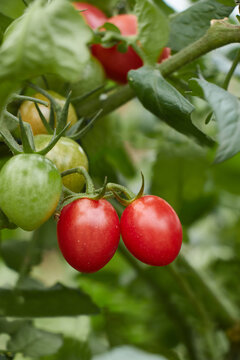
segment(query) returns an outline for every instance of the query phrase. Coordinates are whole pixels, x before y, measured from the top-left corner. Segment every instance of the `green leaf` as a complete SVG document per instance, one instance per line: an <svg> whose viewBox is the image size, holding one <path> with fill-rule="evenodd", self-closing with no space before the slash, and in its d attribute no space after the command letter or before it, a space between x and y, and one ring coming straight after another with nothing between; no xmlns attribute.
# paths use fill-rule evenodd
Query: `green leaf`
<svg viewBox="0 0 240 360"><path fill-rule="evenodd" d="M92 359L91 352L87 343L81 342L75 339L71 338L66 338L65 337L63 346L60 349L56 354L52 356L45 357L41 360L90 360Z"/></svg>
<svg viewBox="0 0 240 360"><path fill-rule="evenodd" d="M168 20L166 16L157 5L150 0L137 0L135 6L134 11L137 16L138 20L138 36L144 56L144 62L151 64L156 63L158 59L162 49L166 44L168 40L169 33L169 29Z"/></svg>
<svg viewBox="0 0 240 360"><path fill-rule="evenodd" d="M1 1L0 4L0 13L1 13L10 18L14 19L22 15L22 14L26 8L23 1L21 0L12 0L8 1Z"/></svg>
<svg viewBox="0 0 240 360"><path fill-rule="evenodd" d="M17 332L24 326L30 323L28 322L30 321L23 320L25 321L21 320L8 321L5 319L0 319L0 334L6 334L11 335Z"/></svg>
<svg viewBox="0 0 240 360"><path fill-rule="evenodd" d="M115 33L121 34L121 32L118 27L111 23L107 22L105 23L104 23L103 27L105 28L103 29L113 32L117 32Z"/></svg>
<svg viewBox="0 0 240 360"><path fill-rule="evenodd" d="M31 253L31 257L28 256L28 251L30 246L31 246L29 241L19 240L14 240L8 241L3 243L1 247L1 256L7 266L12 269L16 271L20 271L24 262L27 267L26 272L30 271L31 267L40 263L42 258L42 252L39 247L35 246ZM34 244L37 245L37 243Z"/></svg>
<svg viewBox="0 0 240 360"><path fill-rule="evenodd" d="M192 202L203 196L206 182L208 178L207 173L210 162L207 158L206 153L204 150L192 142L183 141L178 143L170 142L165 142L159 148L156 161L153 168L153 173L151 189L151 193L159 196L165 199L172 205L177 212L183 214L183 220L187 223L190 217L186 215L186 210L187 204Z"/></svg>
<svg viewBox="0 0 240 360"><path fill-rule="evenodd" d="M90 297L80 290L63 286L64 285L58 284L53 287L44 289L23 289L13 290L1 288L0 291L0 316L19 317L44 317L67 316L73 316L85 314L94 314L98 313L98 307L91 301Z"/></svg>
<svg viewBox="0 0 240 360"><path fill-rule="evenodd" d="M130 71L128 76L130 85L134 90L137 96L145 108L154 114L176 130L185 135L194 137L196 139L202 144L211 145L212 141L203 133L194 126L191 120L191 114L194 109L193 105L185 98L171 85L165 80L157 69L147 67L143 67L139 69Z"/></svg>
<svg viewBox="0 0 240 360"><path fill-rule="evenodd" d="M7 27L8 27L12 20L8 17L0 13L0 43L1 43L3 35Z"/></svg>
<svg viewBox="0 0 240 360"><path fill-rule="evenodd" d="M30 5L23 16L12 22L5 34L4 40L0 49L0 81L10 83L10 79L13 84L32 77L45 73L54 73L69 81L74 81L84 71L84 67L90 56L87 44L91 38L91 32L82 19L69 2L62 0L54 0L45 4L41 0L37 0ZM1 97L5 101L6 93L2 95L0 90L0 105L1 103Z"/></svg>
<svg viewBox="0 0 240 360"><path fill-rule="evenodd" d="M210 83L203 79L190 79L190 85L196 93L205 99L209 104L214 112L218 127L218 139L219 145L215 159L215 162L218 163L230 158L236 154L240 151L240 144L239 140L240 132L240 102L238 98L231 94L227 91L221 88L214 84Z"/></svg>
<svg viewBox="0 0 240 360"><path fill-rule="evenodd" d="M227 6L230 6L235 7L236 5L235 0L217 0L218 2Z"/></svg>
<svg viewBox="0 0 240 360"><path fill-rule="evenodd" d="M161 8L162 12L163 10L165 14L168 15L173 14L174 12L174 10L168 5L163 1L161 0L153 0L156 5Z"/></svg>
<svg viewBox="0 0 240 360"><path fill-rule="evenodd" d="M203 0L193 5L186 10L178 14L172 16L170 23L171 29L170 33L170 37L168 45L173 51L178 51L190 44L198 39L203 36L210 26L210 21L213 19L221 19L230 15L234 8L233 6L226 6L221 4L215 0Z"/></svg>
<svg viewBox="0 0 240 360"><path fill-rule="evenodd" d="M61 335L55 334L38 329L34 328L31 324L27 324L20 328L19 331L14 334L8 342L7 346L9 351L16 353L21 353L25 356L34 357L38 357L46 355L50 355L56 353L63 343Z"/></svg>

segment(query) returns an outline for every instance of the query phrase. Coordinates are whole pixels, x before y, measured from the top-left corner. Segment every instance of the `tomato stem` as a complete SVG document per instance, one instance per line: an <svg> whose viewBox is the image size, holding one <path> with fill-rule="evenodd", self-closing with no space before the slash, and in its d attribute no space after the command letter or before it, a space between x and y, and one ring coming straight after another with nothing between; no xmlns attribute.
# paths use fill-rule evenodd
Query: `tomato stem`
<svg viewBox="0 0 240 360"><path fill-rule="evenodd" d="M67 170L61 173L62 178L63 177L71 174L78 173L84 176L86 183L86 194L93 195L95 191L95 188L92 180L89 174L85 168L81 166L71 169ZM75 193L76 195L78 194L76 193Z"/></svg>

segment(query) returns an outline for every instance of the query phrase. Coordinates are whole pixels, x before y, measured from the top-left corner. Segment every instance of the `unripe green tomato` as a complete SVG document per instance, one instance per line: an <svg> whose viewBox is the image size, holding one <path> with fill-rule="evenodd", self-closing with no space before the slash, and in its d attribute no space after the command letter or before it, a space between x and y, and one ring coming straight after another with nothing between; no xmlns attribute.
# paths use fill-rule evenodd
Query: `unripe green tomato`
<svg viewBox="0 0 240 360"><path fill-rule="evenodd" d="M41 134L47 134L47 131L42 122L34 103L31 101L24 101L21 105L19 111L21 115L23 121L27 122L31 125L32 129L34 135ZM67 120L67 123L71 122L71 126L77 122L77 115L73 106L70 103ZM47 91L56 101L62 108L66 100L64 97L53 91ZM46 119L49 122L50 114L50 106L47 107L38 103L39 108ZM43 94L37 93L33 96L38 99L43 100L50 104L50 101Z"/></svg>
<svg viewBox="0 0 240 360"><path fill-rule="evenodd" d="M43 156L36 154L21 154L12 157L3 167L0 172L0 207L9 220L18 226L25 230L31 231L37 228L50 218L54 212L59 202L62 190L62 183L60 174L55 165Z"/></svg>
<svg viewBox="0 0 240 360"><path fill-rule="evenodd" d="M84 151L80 145L72 139L65 137L61 137L57 143L45 156L53 162L57 167L60 172L66 171L66 170L81 166L88 170L88 160L86 155ZM63 185L72 191L76 192L80 192L85 184L85 180L83 176L77 173L63 177ZM45 135L41 134L34 137L35 146L37 151L43 149L49 143L51 139L51 135Z"/></svg>

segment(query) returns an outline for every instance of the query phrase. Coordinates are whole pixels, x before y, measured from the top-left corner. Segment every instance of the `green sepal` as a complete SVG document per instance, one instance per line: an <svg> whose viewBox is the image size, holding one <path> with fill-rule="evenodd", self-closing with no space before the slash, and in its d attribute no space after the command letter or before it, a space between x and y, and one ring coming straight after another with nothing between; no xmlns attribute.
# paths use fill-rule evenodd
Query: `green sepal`
<svg viewBox="0 0 240 360"><path fill-rule="evenodd" d="M78 132L82 125L85 119L84 118L83 116L82 118L81 118L72 126L71 127L67 132L66 134L69 138L72 134L73 135Z"/></svg>
<svg viewBox="0 0 240 360"><path fill-rule="evenodd" d="M15 100L28 101L34 102L36 104L40 104L46 106L48 106L48 103L46 101L32 97L18 94L13 94L12 98Z"/></svg>
<svg viewBox="0 0 240 360"><path fill-rule="evenodd" d="M49 123L50 126L53 130L55 127L55 120L54 107L52 103L50 103L50 108Z"/></svg>
<svg viewBox="0 0 240 360"><path fill-rule="evenodd" d="M115 184L111 184L111 187L109 188L112 192L117 200L124 206L128 206L129 205L133 202L142 197L144 192L144 183L145 183L143 174L141 171L142 182L141 187L137 195L131 198L132 199L127 199L123 198L117 193L115 189L119 188L121 191L121 187L118 186L120 185ZM127 191L122 190L122 192L126 195L128 195L129 194L125 192Z"/></svg>
<svg viewBox="0 0 240 360"><path fill-rule="evenodd" d="M23 153L22 147L18 144L8 129L5 127L0 130L0 135L2 136L3 140L12 152L15 155Z"/></svg>
<svg viewBox="0 0 240 360"><path fill-rule="evenodd" d="M71 99L71 103L75 103L75 102L79 104L80 103L84 100L91 96L92 95L105 87L105 85L101 85L88 92L80 96L74 97L75 98Z"/></svg>
<svg viewBox="0 0 240 360"><path fill-rule="evenodd" d="M78 140L90 130L100 115L102 113L103 109L100 109L90 120L88 124L82 129L78 132L74 134L69 136L70 138L74 140Z"/></svg>
<svg viewBox="0 0 240 360"><path fill-rule="evenodd" d="M95 200L99 200L103 198L105 196L107 188L107 177L105 177L103 186L98 194L97 194L91 199Z"/></svg>
<svg viewBox="0 0 240 360"><path fill-rule="evenodd" d="M40 93L46 97L50 102L53 106L55 113L56 111L57 119L60 115L62 110L61 107L54 98L54 97L45 90L35 84L31 83L32 82L27 82L27 85Z"/></svg>
<svg viewBox="0 0 240 360"><path fill-rule="evenodd" d="M21 115L19 112L19 121L21 136L22 144L24 153L34 153L36 149L35 148L33 137L33 135L31 127L27 128L25 128L21 117Z"/></svg>
<svg viewBox="0 0 240 360"><path fill-rule="evenodd" d="M62 109L60 116L57 116L57 121L56 132L57 134L62 131L62 129L66 126L67 122L68 112L70 103L71 91L70 91L67 96L66 100Z"/></svg>
<svg viewBox="0 0 240 360"><path fill-rule="evenodd" d="M68 123L60 133L56 135L56 130L55 128L53 136L52 138L48 145L43 149L34 153L41 155L45 155L55 146L58 141L64 134L69 127L70 125L70 123Z"/></svg>
<svg viewBox="0 0 240 360"><path fill-rule="evenodd" d="M43 124L45 128L49 134L53 134L53 130L48 122L41 111L37 103L34 104L37 110Z"/></svg>

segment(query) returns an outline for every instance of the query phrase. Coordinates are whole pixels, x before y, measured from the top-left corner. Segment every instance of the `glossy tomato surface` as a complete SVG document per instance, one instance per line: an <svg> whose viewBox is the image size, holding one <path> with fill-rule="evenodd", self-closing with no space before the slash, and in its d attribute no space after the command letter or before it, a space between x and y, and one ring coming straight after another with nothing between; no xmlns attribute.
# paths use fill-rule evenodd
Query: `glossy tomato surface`
<svg viewBox="0 0 240 360"><path fill-rule="evenodd" d="M84 2L73 2L74 7L78 10L81 11L81 15L82 15L86 22L91 28L95 29L102 25L107 21L107 17L106 16L101 10L94 6L88 3Z"/></svg>
<svg viewBox="0 0 240 360"><path fill-rule="evenodd" d="M104 199L97 201L84 198L76 200L63 208L58 222L57 229L58 240L60 249L65 259L72 267L81 272L89 273L98 271L110 261L117 249L120 237L120 229L118 216L112 205Z"/></svg>
<svg viewBox="0 0 240 360"><path fill-rule="evenodd" d="M124 211L122 215L120 225L122 238L129 251L139 260L147 264L155 266L164 266L169 264L178 256L182 243L182 229L181 224L177 215L171 206L164 200L156 196L152 196L144 196L130 204Z"/></svg>
<svg viewBox="0 0 240 360"><path fill-rule="evenodd" d="M86 154L80 145L72 139L64 137L61 137L57 143L45 156L54 163L60 172L62 172L76 167L83 166L88 171L88 160ZM69 189L75 192L80 192L85 184L85 180L83 176L79 174L72 174L66 176L62 178L63 184ZM37 151L43 149L51 141L52 135L38 135L34 137L34 141Z"/></svg>
<svg viewBox="0 0 240 360"><path fill-rule="evenodd" d="M60 199L62 188L62 183L60 173L52 162L43 156L34 154L21 154L13 157L4 165L0 172L0 207L9 219L18 226L25 230L33 230L37 228L47 220L54 212Z"/></svg>
<svg viewBox="0 0 240 360"><path fill-rule="evenodd" d="M27 122L31 125L34 135L41 134L47 134L47 131L44 126L36 108L32 101L24 101L21 105L19 111L21 115L23 121ZM67 121L68 123L71 122L71 126L77 122L77 115L73 106L70 103ZM53 91L48 91L53 97L60 106L63 107L66 99L62 96ZM50 106L46 106L39 104L38 105L42 113L45 117L47 121L49 121L50 113ZM50 104L50 101L43 94L37 93L33 96L38 99L43 100Z"/></svg>
<svg viewBox="0 0 240 360"><path fill-rule="evenodd" d="M128 47L127 52L123 53L119 52L116 46L109 48L105 48L98 44L94 44L92 47L92 52L95 57L101 62L105 70L108 77L118 82L123 83L127 83L127 75L130 70L139 68L143 65L143 61L139 56L133 49L132 47ZM109 18L107 21L117 26L121 32L122 35L126 36L137 35L137 16L130 14L122 14ZM160 56L158 61L160 62L169 57L170 53L170 48L165 48Z"/></svg>

